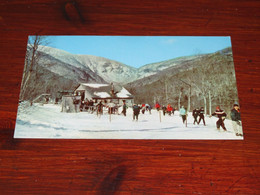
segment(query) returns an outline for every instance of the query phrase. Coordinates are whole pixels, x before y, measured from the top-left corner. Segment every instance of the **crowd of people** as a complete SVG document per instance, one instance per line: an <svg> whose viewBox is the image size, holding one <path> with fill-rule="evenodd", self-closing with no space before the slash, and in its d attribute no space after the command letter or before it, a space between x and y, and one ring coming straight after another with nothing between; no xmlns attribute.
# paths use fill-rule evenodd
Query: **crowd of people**
<svg viewBox="0 0 260 195"><path fill-rule="evenodd" d="M118 112L118 108L120 107L111 101L107 101L105 100L104 102L100 101L96 103L92 100L88 100L86 101L82 100L80 104L80 111L88 111L92 113L96 111L98 115L101 114L99 115L103 114L104 108L107 108L109 114L114 114ZM125 114L126 112L126 107L125 109ZM125 101L122 102L125 104Z"/></svg>
<svg viewBox="0 0 260 195"><path fill-rule="evenodd" d="M92 100L86 102L82 102L80 107L82 112L83 109L88 110L93 112L95 109L97 112L97 114L103 114L103 109L104 107L108 108L108 114L122 114L126 117L128 107L125 101L119 106L113 103L112 101L103 103L101 101L95 104ZM235 132L236 136L243 136L242 129L240 113L239 105L235 103L231 111L231 115L232 125ZM133 112L133 121L138 121L139 113L145 114L146 111L151 115L152 106L149 104L133 104L132 108ZM220 106L217 106L215 112L208 117L216 116L218 119L216 123L217 130L220 130L220 126L224 131L227 131L226 127L224 122L227 116L224 110L221 109ZM198 126L202 121L204 126L206 126L205 116L205 112L203 107L197 107L192 111L192 115L194 119L193 124ZM154 105L154 109L158 111L158 112L162 110L163 116L167 115L172 116L177 109L169 104L166 107L165 105L161 106L158 102ZM187 124L187 115L188 117L187 109L182 106L179 110L179 114L182 119L182 122ZM122 107L121 113L118 113L118 107Z"/></svg>
<svg viewBox="0 0 260 195"><path fill-rule="evenodd" d="M235 132L236 136L243 136L242 129L240 113L239 105L238 104L234 104L233 108L230 115L231 115L232 125ZM209 117L216 116L218 119L216 123L217 130L221 130L220 129L221 126L224 131L227 131L224 122L227 116L226 112L219 107L221 106L217 106L215 112L210 115ZM197 107L192 111L192 115L194 119L193 124L197 124L198 126L202 121L204 126L206 126L205 118L205 114L204 107ZM154 107L157 111L161 111L162 109L164 117L167 113L170 117L172 114L173 116L176 109L169 104L168 103L167 107L164 105L161 107L159 103L157 102ZM141 109L143 114L144 114L145 107L143 103L142 107L141 107L135 104L133 107L133 120L138 120L138 116L140 112ZM179 114L182 119L183 123L187 122L187 118L188 114L186 109L182 106L179 111ZM151 107L149 104L148 107L151 111Z"/></svg>

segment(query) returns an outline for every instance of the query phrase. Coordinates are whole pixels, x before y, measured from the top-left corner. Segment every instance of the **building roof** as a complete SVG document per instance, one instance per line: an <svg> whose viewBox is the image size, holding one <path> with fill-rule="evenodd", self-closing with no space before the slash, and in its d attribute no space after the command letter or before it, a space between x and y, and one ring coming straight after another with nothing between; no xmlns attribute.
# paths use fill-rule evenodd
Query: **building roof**
<svg viewBox="0 0 260 195"><path fill-rule="evenodd" d="M128 92L125 88L117 84L113 84L114 92L114 96L112 93L112 85L110 84L101 84L85 83L81 83L80 86L74 91L78 91L83 90L88 92L93 99L133 99L133 98L132 94Z"/></svg>

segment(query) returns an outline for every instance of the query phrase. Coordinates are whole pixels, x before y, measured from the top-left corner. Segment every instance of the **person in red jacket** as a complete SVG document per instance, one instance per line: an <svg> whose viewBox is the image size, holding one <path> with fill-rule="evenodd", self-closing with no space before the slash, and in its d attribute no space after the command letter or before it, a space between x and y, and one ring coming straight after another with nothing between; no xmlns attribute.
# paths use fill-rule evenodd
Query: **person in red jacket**
<svg viewBox="0 0 260 195"><path fill-rule="evenodd" d="M167 106L167 112L171 117L171 114L173 110L172 106L169 104Z"/></svg>
<svg viewBox="0 0 260 195"><path fill-rule="evenodd" d="M145 104L142 104L142 106L141 110L142 114L144 114L146 109Z"/></svg>
<svg viewBox="0 0 260 195"><path fill-rule="evenodd" d="M155 104L155 108L157 109L158 112L160 109L160 104L158 102Z"/></svg>

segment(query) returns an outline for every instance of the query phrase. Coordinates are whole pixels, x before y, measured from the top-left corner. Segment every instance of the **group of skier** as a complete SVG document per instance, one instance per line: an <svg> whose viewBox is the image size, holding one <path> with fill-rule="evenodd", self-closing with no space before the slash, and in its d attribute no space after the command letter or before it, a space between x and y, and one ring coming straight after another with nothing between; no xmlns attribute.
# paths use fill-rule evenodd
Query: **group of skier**
<svg viewBox="0 0 260 195"><path fill-rule="evenodd" d="M233 108L230 115L231 115L232 125L235 132L236 136L243 136L242 129L240 113L239 105L235 103L233 106ZM210 115L209 117L216 116L218 119L216 123L216 126L219 131L221 126L224 131L227 131L224 122L227 116L227 115L224 110L221 109L220 106L217 106L215 112ZM205 126L206 124L205 125L204 112L204 108L202 107L199 109L197 108L193 110L193 114L194 120L193 124L197 123L198 125L202 119ZM197 120L197 118L199 115L199 120Z"/></svg>
<svg viewBox="0 0 260 195"><path fill-rule="evenodd" d="M94 108L94 101L92 100L85 100L87 101L81 100L80 105L80 111L86 111L84 110L88 111L89 111L89 110L93 112ZM74 104L78 104L76 101Z"/></svg>
<svg viewBox="0 0 260 195"><path fill-rule="evenodd" d="M239 105L238 104L234 104L233 108L231 111L231 115L232 125L235 132L236 136L243 136L242 129L240 113ZM220 129L221 126L224 131L227 131L224 122L227 116L227 115L224 110L221 109L220 106L217 106L215 112L210 115L209 117L216 116L218 119L216 123L217 130L221 130ZM192 115L194 119L193 125L198 124L198 126L202 120L205 127L206 126L205 117L205 112L203 107L198 107L193 110ZM169 104L166 106L168 107L164 106L161 107L159 103L157 102L154 107L158 112L161 108L164 116L167 112L169 115L174 114L175 108L174 108ZM133 120L138 120L138 116L140 112L140 110L145 106L139 107L138 105L134 104L133 109ZM187 119L187 110L182 106L179 111L179 113L182 118L183 123L185 123Z"/></svg>
<svg viewBox="0 0 260 195"><path fill-rule="evenodd" d="M236 136L243 136L242 129L240 113L239 105L238 104L234 104L233 108L231 111L231 115L232 125L235 132ZM210 115L209 117L216 116L218 119L216 123L216 126L218 130L220 130L220 126L224 131L227 131L224 122L227 116L227 115L224 110L221 109L220 106L217 106L215 112ZM133 120L134 120L138 121L138 117L140 113L145 114L146 111L150 113L151 115L151 111L152 107L148 104L143 104L139 105L135 104L133 106ZM206 126L205 117L205 112L203 107L197 107L192 111L192 115L194 119L193 124L197 124L199 125L201 121L203 122L204 126ZM172 114L173 116L176 109L169 104L168 103L167 107L164 105L162 106L157 102L154 107L157 111L161 111L162 109L164 117L167 113L170 117ZM183 123L187 122L187 110L182 106L179 111ZM97 112L101 114L103 113L103 107L106 106L101 103L103 102L99 102L96 106L97 108ZM122 113L125 117L126 115L127 109L128 107L125 101L123 101L122 110L121 114ZM111 102L106 105L109 109L108 113L112 113L116 112L112 109L116 106ZM93 101L92 103L91 101L86 103L87 107L92 109L93 105Z"/></svg>
<svg viewBox="0 0 260 195"><path fill-rule="evenodd" d="M103 113L104 108L107 108L109 114L113 114L117 113L118 109L118 106L114 103L111 101L103 101L105 102L100 101L96 103L95 104L93 100L88 100L90 101L81 101L80 107L80 111L90 111L92 113L97 112L97 115L102 115ZM126 108L125 106L125 111L124 109L125 101L123 101L123 112L124 110L126 114Z"/></svg>
<svg viewBox="0 0 260 195"><path fill-rule="evenodd" d="M200 108L195 108L192 113L193 118L194 116L194 120L193 124L195 125L196 122L198 125L199 125L202 119L204 126L206 126L204 114L204 108L202 107ZM199 120L198 118L199 116Z"/></svg>
<svg viewBox="0 0 260 195"><path fill-rule="evenodd" d="M152 108L150 104L143 104L139 106L136 104L134 104L133 107L133 120L138 120L138 116L141 110L142 114L146 113L145 112L145 111L149 111L149 114L151 114L151 110ZM154 107L157 111L163 110L163 115L165 116L166 112L170 117L172 113L174 116L174 113L176 109L177 108L173 108L169 103L167 106L167 107L163 105L161 108L161 106L157 101Z"/></svg>
<svg viewBox="0 0 260 195"><path fill-rule="evenodd" d="M133 122L134 120L138 121L138 117L140 113L141 110L142 114L145 114L146 111L150 112L148 113L151 114L151 111L152 107L148 104L143 104L139 106L140 105L134 104L133 107Z"/></svg>
<svg viewBox="0 0 260 195"><path fill-rule="evenodd" d="M174 113L176 109L177 108L173 108L169 103L167 106L167 108L164 104L162 107L163 114L165 117L165 114L168 114L170 117L172 113L174 116Z"/></svg>
<svg viewBox="0 0 260 195"><path fill-rule="evenodd" d="M241 119L239 105L235 103L233 106L233 109L231 111L231 116L232 124L234 131L237 137L238 136L243 136L242 129ZM216 111L209 117L213 116L217 116L218 117L218 121L216 123L217 128L219 131L221 126L222 127L224 131L228 131L227 130L225 126L224 121L225 120L227 115L220 107L221 106L217 106L216 109Z"/></svg>
<svg viewBox="0 0 260 195"><path fill-rule="evenodd" d="M233 129L234 129L236 136L243 136L242 129L240 113L239 105L235 103L233 106L233 108L230 115L231 117ZM227 115L224 110L221 109L220 106L217 106L215 112L210 115L209 117L216 116L218 119L216 123L216 126L219 131L221 126L224 131L227 131L224 122L227 116ZM194 124L196 123L199 124L202 119L205 126L204 112L204 108L202 107L199 109L197 108L193 110ZM197 120L197 118L199 115L199 120Z"/></svg>

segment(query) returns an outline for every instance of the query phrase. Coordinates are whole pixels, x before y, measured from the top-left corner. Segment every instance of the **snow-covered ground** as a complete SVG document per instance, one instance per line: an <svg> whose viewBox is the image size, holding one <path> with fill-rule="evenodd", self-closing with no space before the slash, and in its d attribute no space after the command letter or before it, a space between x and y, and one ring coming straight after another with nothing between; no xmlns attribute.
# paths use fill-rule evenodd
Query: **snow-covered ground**
<svg viewBox="0 0 260 195"><path fill-rule="evenodd" d="M144 114L140 113L138 122L132 120L132 111L130 107L127 111L127 116L119 115L111 115L111 123L110 120L109 115L105 114L99 117L95 114L91 114L87 112L73 113L62 113L60 105L47 104L43 105L37 104L30 106L23 102L19 107L17 117L14 138L53 138L94 139L232 139L241 140L244 138L236 136L233 130L232 125L230 120L225 120L225 125L229 132L225 132L222 130L218 131L215 124L218 119L214 117L210 118L206 117L206 127L202 123L199 125L193 125L193 117L189 113L187 128L183 122L177 111L173 116L163 116L161 113L161 123L159 117L159 112L153 109L151 115L147 112Z"/></svg>

